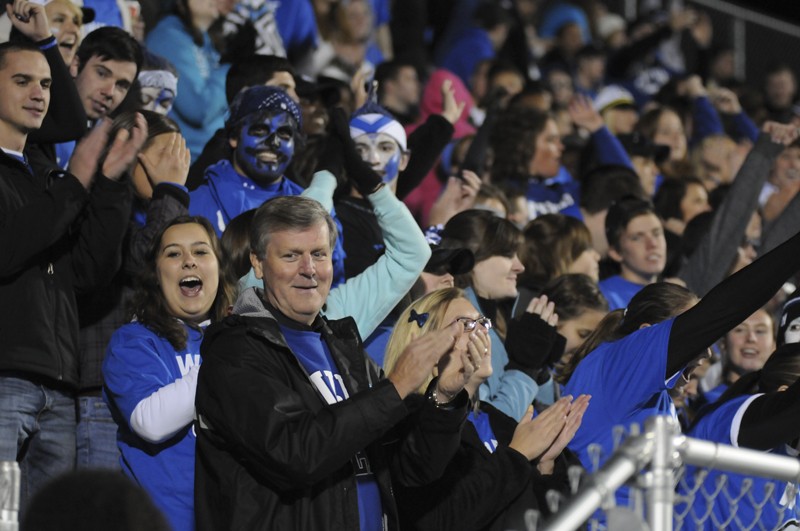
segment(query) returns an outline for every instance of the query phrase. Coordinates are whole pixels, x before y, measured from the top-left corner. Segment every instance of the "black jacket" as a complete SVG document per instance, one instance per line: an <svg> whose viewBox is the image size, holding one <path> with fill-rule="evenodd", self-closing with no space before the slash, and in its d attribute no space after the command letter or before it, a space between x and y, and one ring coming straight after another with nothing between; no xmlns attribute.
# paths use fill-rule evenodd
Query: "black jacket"
<svg viewBox="0 0 800 531"><path fill-rule="evenodd" d="M568 467L580 464L579 459L566 449L557 460L554 474L545 476L540 474L535 465L519 452L508 447L517 425L513 419L487 403L481 402L480 408L488 414L492 430L499 443L494 453L490 453L481 441L475 428L468 421L463 429L460 448L448 466L441 479L427 486L419 488L397 487L396 492L400 508L401 526L403 530L473 530L500 531L508 529L526 529L525 512L529 509L537 509L543 519L551 515L546 503L546 491L555 490L569 496Z"/></svg>
<svg viewBox="0 0 800 531"><path fill-rule="evenodd" d="M78 384L78 323L75 294L109 280L119 266L121 242L130 209L130 191L128 185L97 176L91 192L87 193L75 177L66 173L33 176L18 159L0 152L0 293L0 371L18 371L73 389Z"/></svg>
<svg viewBox="0 0 800 531"><path fill-rule="evenodd" d="M196 401L198 419L195 498L197 530L358 530L359 521L356 479L351 461L357 452L365 450L379 487L388 530L399 528L392 484L422 485L438 478L458 446L460 428L466 415L466 393L461 393L458 407L452 410L437 409L421 395L402 401L390 381L382 380L378 367L365 355L354 321L350 318L337 321L318 320L318 324L351 398L331 406L325 402L286 343L275 320L265 311L267 317L235 315L207 329L201 352L204 360L199 374Z"/></svg>
<svg viewBox="0 0 800 531"><path fill-rule="evenodd" d="M189 195L177 186L165 183L154 187L152 199L146 204L137 207L146 211L146 222L143 227L133 219L129 220L127 233L123 239L122 266L108 285L78 297L80 328L79 338L80 346L80 391L99 390L103 384L101 367L109 341L118 328L130 321L128 303L133 296L136 276L146 268L146 255L156 236L172 219L188 213Z"/></svg>

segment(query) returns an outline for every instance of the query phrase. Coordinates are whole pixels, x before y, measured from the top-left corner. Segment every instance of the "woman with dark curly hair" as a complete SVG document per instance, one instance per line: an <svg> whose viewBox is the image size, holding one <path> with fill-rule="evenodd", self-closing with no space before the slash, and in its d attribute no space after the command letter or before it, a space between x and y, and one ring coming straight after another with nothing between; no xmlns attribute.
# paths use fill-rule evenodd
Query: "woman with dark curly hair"
<svg viewBox="0 0 800 531"><path fill-rule="evenodd" d="M165 512L174 530L194 530L194 463L196 438L193 427L195 390L201 358L199 352L204 330L210 321L224 318L235 297L234 284L222 265L220 245L211 223L202 217L180 216L169 223L155 239L148 253L139 286L132 302L134 321L120 328L111 339L103 366L104 396L118 425L117 439L123 471L149 492L155 502Z"/></svg>
<svg viewBox="0 0 800 531"><path fill-rule="evenodd" d="M560 212L580 216L577 203L578 182L570 180L565 183L558 183L551 187L545 186L545 181L557 176L561 170L561 156L564 150L556 121L548 114L529 108L515 108L506 111L500 115L490 137L493 159L491 174L492 182L498 184L506 183L511 186L524 190L528 199L529 219L545 213Z"/></svg>
<svg viewBox="0 0 800 531"><path fill-rule="evenodd" d="M580 195L580 184L562 164L562 155L565 149L561 139L558 124L552 115L525 106L515 106L500 114L490 136L490 145L493 157L491 179L494 184L503 185L523 191L528 202L528 220L550 213L560 213L582 219L578 203ZM576 125L589 132L589 140L598 164L621 164L630 167L630 161L619 141L605 126L602 118L586 97L578 96L573 99L569 107L569 116Z"/></svg>

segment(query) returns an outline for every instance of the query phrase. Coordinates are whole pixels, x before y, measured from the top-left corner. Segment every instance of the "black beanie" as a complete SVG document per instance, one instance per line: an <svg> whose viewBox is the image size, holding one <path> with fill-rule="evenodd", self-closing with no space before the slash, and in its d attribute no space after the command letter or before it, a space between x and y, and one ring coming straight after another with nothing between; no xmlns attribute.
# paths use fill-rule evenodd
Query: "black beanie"
<svg viewBox="0 0 800 531"><path fill-rule="evenodd" d="M780 346L785 344L785 334L789 325L792 321L800 316L800 289L797 289L789 298L784 305L782 311L779 322L777 338L777 345Z"/></svg>

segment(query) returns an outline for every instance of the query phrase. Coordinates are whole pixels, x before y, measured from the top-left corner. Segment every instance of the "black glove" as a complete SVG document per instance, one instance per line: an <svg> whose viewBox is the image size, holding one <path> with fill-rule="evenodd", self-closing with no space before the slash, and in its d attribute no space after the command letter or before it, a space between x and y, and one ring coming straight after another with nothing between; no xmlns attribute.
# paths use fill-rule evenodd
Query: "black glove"
<svg viewBox="0 0 800 531"><path fill-rule="evenodd" d="M315 168L315 172L319 171L326 170L333 174L340 185L344 183L344 145L338 135L331 131L329 126L329 130L322 141L324 144L320 152Z"/></svg>
<svg viewBox="0 0 800 531"><path fill-rule="evenodd" d="M365 197L375 192L382 183L382 179L361 157L357 152L355 144L350 135L349 124L345 112L340 108L335 108L330 111L331 134L336 136L341 140L343 147L344 166L350 181L360 194Z"/></svg>
<svg viewBox="0 0 800 531"><path fill-rule="evenodd" d="M505 369L520 370L535 379L539 378L541 370L551 363L551 359L555 356L554 350L563 352L565 339L557 333L556 328L550 325L537 314L525 312L520 318L509 322L505 345L510 360Z"/></svg>
<svg viewBox="0 0 800 531"><path fill-rule="evenodd" d="M223 51L220 59L220 63L225 64L233 64L243 57L250 57L256 54L256 45L257 31L252 22L248 20L243 24L238 26L237 31L222 40Z"/></svg>

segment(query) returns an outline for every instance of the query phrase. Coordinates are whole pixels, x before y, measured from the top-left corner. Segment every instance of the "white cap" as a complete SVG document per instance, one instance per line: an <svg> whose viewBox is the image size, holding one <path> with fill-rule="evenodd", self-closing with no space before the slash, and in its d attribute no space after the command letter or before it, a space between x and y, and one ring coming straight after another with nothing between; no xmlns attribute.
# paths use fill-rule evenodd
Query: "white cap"
<svg viewBox="0 0 800 531"><path fill-rule="evenodd" d="M618 85L608 85L599 91L594 101L594 106L597 111L601 113L605 110L622 105L627 105L635 107L635 101L631 93L624 88Z"/></svg>
<svg viewBox="0 0 800 531"><path fill-rule="evenodd" d="M613 34L619 31L624 31L626 28L626 20L621 16L614 13L606 13L597 20L597 33L601 40L606 40Z"/></svg>
<svg viewBox="0 0 800 531"><path fill-rule="evenodd" d="M358 115L352 118L350 122L350 134L353 139L361 135L371 133L384 133L393 138L398 144L402 151L407 150L407 137L405 131L398 121L394 119L391 115L375 113L368 113Z"/></svg>

